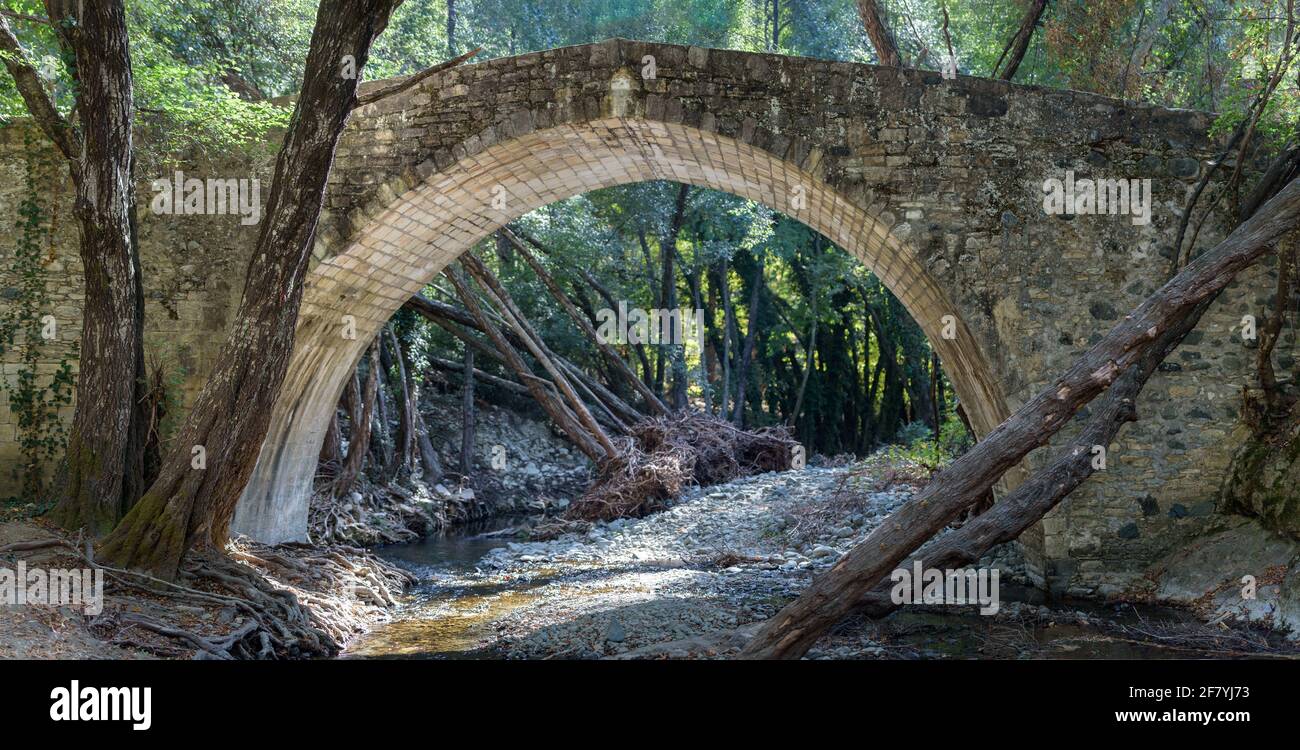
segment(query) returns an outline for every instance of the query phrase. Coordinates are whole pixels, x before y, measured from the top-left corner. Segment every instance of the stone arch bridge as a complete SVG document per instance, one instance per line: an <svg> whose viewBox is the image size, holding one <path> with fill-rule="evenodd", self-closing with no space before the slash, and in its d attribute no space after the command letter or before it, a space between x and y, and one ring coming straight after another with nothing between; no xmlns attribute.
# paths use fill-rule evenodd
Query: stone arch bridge
<svg viewBox="0 0 1300 750"><path fill-rule="evenodd" d="M1180 208L1217 146L1206 135L1211 118L1202 113L1138 106L1091 95L911 70L619 40L467 65L358 111L341 142L298 328L297 347L255 475L240 505L235 529L272 541L300 538L305 530L309 487L326 424L348 376L373 333L448 263L504 224L531 210L597 188L655 179L683 182L747 197L796 218L856 255L900 299L934 344L978 432L985 433L1164 280ZM1143 424L1111 452L1113 469L1036 530L1024 549L1043 577L1105 581L1107 572L1137 565L1179 537L1178 518L1202 515L1229 457L1224 440L1236 417L1234 393L1246 375L1230 330L1238 307L1263 310L1246 283L1228 293L1187 346L1148 389ZM1099 179L1150 180L1150 222L1125 215L1054 215L1043 210L1044 180ZM358 322L355 340L341 335L347 314ZM1207 240L1222 236L1223 226L1211 221Z"/></svg>
<svg viewBox="0 0 1300 750"><path fill-rule="evenodd" d="M1135 105L1099 96L920 71L616 39L462 66L356 111L340 143L300 315L295 352L256 471L236 514L235 530L272 542L304 538L311 480L329 415L366 343L402 304L463 252L504 224L536 208L597 188L648 180L673 180L751 198L807 224L859 258L895 293L933 342L978 432L986 433L1164 280L1181 207L1219 145L1207 137L1209 114ZM1249 357L1231 329L1245 311L1261 314L1270 285L1260 269L1231 287L1147 388L1138 410L1144 420L1123 433L1106 470L1021 540L1031 571L1053 586L1096 591L1120 585L1213 514L1213 494L1228 465L1238 417L1235 395L1248 376ZM1053 215L1043 210L1043 181L1074 177L1150 180L1150 222L1136 223L1130 215ZM1203 245L1222 237L1225 218L1214 216L1202 232ZM344 338L344 316L355 316L356 337ZM237 283L216 293L228 306Z"/></svg>

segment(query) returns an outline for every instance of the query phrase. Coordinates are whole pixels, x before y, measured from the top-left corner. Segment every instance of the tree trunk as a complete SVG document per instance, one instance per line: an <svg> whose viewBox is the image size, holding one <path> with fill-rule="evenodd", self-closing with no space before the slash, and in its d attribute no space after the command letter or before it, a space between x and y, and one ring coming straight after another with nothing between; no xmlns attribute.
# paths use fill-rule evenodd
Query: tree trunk
<svg viewBox="0 0 1300 750"><path fill-rule="evenodd" d="M135 230L134 160L132 134L134 109L133 82L125 9L122 0L107 0L79 5L76 16L70 3L46 3L49 17L63 51L72 59L70 66L76 85L76 128L62 117L4 18L0 18L0 54L36 123L66 157L75 189L74 213L79 223L84 283L84 305L76 404L67 443L65 469L52 519L66 528L83 527L96 536L107 532L122 518L143 491L146 430L146 376L143 352L143 292Z"/></svg>
<svg viewBox="0 0 1300 750"><path fill-rule="evenodd" d="M1198 257L1125 318L1078 360L1055 383L1039 392L976 446L933 477L925 489L892 515L793 602L767 622L741 653L742 658L799 658L872 587L929 538L961 514L1013 466L1059 431L1075 412L1113 384L1118 376L1160 346L1164 333L1196 315L1201 302L1211 299L1241 271L1256 261L1300 221L1300 182L1294 182L1215 248Z"/></svg>
<svg viewBox="0 0 1300 750"><path fill-rule="evenodd" d="M891 67L898 67L902 64L901 57L894 37L882 19L877 4L872 0L856 0L861 22L877 54L878 60L880 65Z"/></svg>
<svg viewBox="0 0 1300 750"><path fill-rule="evenodd" d="M450 267L443 271L455 288L462 302L475 318L480 329L486 333L515 376L524 383L532 396L553 421L569 436L570 440L592 460L599 460L604 454L602 448L588 432L574 419L569 416L562 403L546 390L541 379L532 375L524 361L501 333L488 319L478 304L466 282L459 278Z"/></svg>
<svg viewBox="0 0 1300 750"><path fill-rule="evenodd" d="M372 456L378 456L378 470L373 477L386 483L394 478L399 467L394 445L389 429L392 420L390 366L391 362L387 355L382 329L378 337L380 357L378 396L371 431L370 449Z"/></svg>
<svg viewBox="0 0 1300 750"><path fill-rule="evenodd" d="M998 78L1008 81L1012 80L1022 61L1035 31L1047 5L1047 0L1030 0L1030 4L1016 33L1004 48L1002 55L995 67L995 74ZM1003 67L1002 62L1009 50L1010 55ZM1001 74L996 72L1001 67Z"/></svg>
<svg viewBox="0 0 1300 750"><path fill-rule="evenodd" d="M758 306L763 280L763 265L760 260L756 265L748 312L747 331L742 355L737 370L737 381L736 400L731 422L738 428L744 428L747 383L749 368L754 352L759 327L757 322Z"/></svg>
<svg viewBox="0 0 1300 750"><path fill-rule="evenodd" d="M194 546L224 548L234 510L256 463L289 362L308 262L336 144L356 100L357 79L340 75L341 61L348 57L363 71L373 39L381 32L398 0L321 0L299 96L277 163L259 238L246 272L243 294L220 358L178 434L176 446L155 482L104 543L100 556L111 565L141 570L167 580L174 579L183 555Z"/></svg>
<svg viewBox="0 0 1300 750"><path fill-rule="evenodd" d="M560 370L546 351L544 343L534 330L503 286L472 254L466 253L462 258L462 263L478 281L484 285L485 291L499 307L502 315L513 328L535 358L551 376L555 384L582 425L609 457L617 455L618 451L572 388L567 378Z"/></svg>
<svg viewBox="0 0 1300 750"><path fill-rule="evenodd" d="M445 476L437 453L433 446L427 425L422 414L416 409L417 443L422 471L422 480L427 484L431 485L440 482Z"/></svg>
<svg viewBox="0 0 1300 750"><path fill-rule="evenodd" d="M722 366L723 372L723 382L720 403L720 412L725 416L728 412L731 398L732 364L732 349L735 341L736 327L734 312L730 294L729 273L729 267L727 263L721 261L717 274L724 313Z"/></svg>
<svg viewBox="0 0 1300 750"><path fill-rule="evenodd" d="M907 383L908 401L911 408L910 421L915 422L919 421L932 429L937 437L938 425L934 418L933 405L931 393L931 376L928 366L930 357L925 345L924 334L914 322L905 318L902 322L904 330L904 348L903 353ZM906 313L900 310L899 313L902 317Z"/></svg>
<svg viewBox="0 0 1300 750"><path fill-rule="evenodd" d="M662 241L661 251L662 261L661 294L663 312L670 314L679 307L676 285L676 277L673 260L676 255L676 245L683 223L686 204L689 196L690 186L686 184L681 184L678 191L673 215L668 232ZM671 366L672 379L670 393L670 401L674 411L683 411L687 405L687 375L685 363L685 341L669 340L666 349Z"/></svg>
<svg viewBox="0 0 1300 750"><path fill-rule="evenodd" d="M1174 5L1174 0L1162 0L1150 25L1145 27L1125 68L1119 95L1128 98L1128 81L1130 72L1136 72L1139 82L1139 88L1145 62L1162 28L1168 21Z"/></svg>
<svg viewBox="0 0 1300 750"><path fill-rule="evenodd" d="M795 402L788 424L797 429L797 421L802 409L807 387L814 364L814 353L816 349L818 317L817 310L817 300L814 296L812 307L813 320L810 327L809 343L805 350L805 362Z"/></svg>
<svg viewBox="0 0 1300 750"><path fill-rule="evenodd" d="M489 385L517 394L525 396L529 396L529 389L525 386L510 380L503 379L479 369L473 371L475 379ZM431 366L449 372L463 373L463 362L459 363L453 361L435 357L429 357L428 361Z"/></svg>
<svg viewBox="0 0 1300 750"><path fill-rule="evenodd" d="M456 41L457 19L456 0L447 0L446 32L448 56L452 57L456 55L457 45Z"/></svg>
<svg viewBox="0 0 1300 750"><path fill-rule="evenodd" d="M875 331L878 348L878 365L883 368L883 386L881 390L880 406L875 419L876 437L883 441L891 440L897 433L901 426L905 385L905 380L897 360L897 345L886 326L880 311L873 306L868 306L869 314Z"/></svg>
<svg viewBox="0 0 1300 750"><path fill-rule="evenodd" d="M472 348L466 348L464 359L462 394L462 437L459 467L463 478L470 478L473 474L473 459L475 436L474 369L474 353Z"/></svg>
<svg viewBox="0 0 1300 750"><path fill-rule="evenodd" d="M1135 420L1134 403L1142 384L1138 365L1133 365L1116 382L1076 440L1057 456L1052 464L1037 472L1004 499L956 529L925 546L897 567L907 569L919 561L924 567L945 570L957 569L977 562L994 546L1014 539L1039 520L1094 472L1092 445L1108 446L1124 423ZM890 595L892 584L887 580L862 598L861 607L870 617L881 618L897 608Z"/></svg>
<svg viewBox="0 0 1300 750"><path fill-rule="evenodd" d="M607 359L614 370L628 382L630 386L640 394L650 408L657 413L663 415L668 413L668 409L658 398L651 389L644 384L609 344L601 341L596 330L588 320L582 316L555 280L541 265L515 234L504 228L501 233L517 251L555 298L560 303L577 326Z"/></svg>
<svg viewBox="0 0 1300 750"><path fill-rule="evenodd" d="M341 443L341 430L336 409L329 419L326 435L318 459L320 465L336 473L343 457Z"/></svg>
<svg viewBox="0 0 1300 750"><path fill-rule="evenodd" d="M604 301L611 310L618 310L618 304L610 291L603 285L586 269L578 268L577 272L582 278ZM638 341L637 343L630 345L642 367L642 381L648 390L652 382L651 375L651 365L644 344ZM647 409L651 411L658 411L653 404L647 404ZM533 241L534 246L545 252L545 248ZM662 405L657 396L654 398ZM529 239L527 235L523 235L525 239Z"/></svg>
<svg viewBox="0 0 1300 750"><path fill-rule="evenodd" d="M1124 424L1137 420L1135 404L1140 391L1161 362L1195 326L1210 303L1206 300L1173 328L1168 330L1141 361L1130 366L1116 381L1089 416L1079 435L1060 451L1052 462L1038 471L999 502L960 527L930 542L899 567L907 569L920 560L925 568L956 569L976 562L995 546L1015 539L1044 516L1095 472L1093 447L1109 447ZM873 617L882 617L897 608L890 598L890 585L886 581L863 599L863 609Z"/></svg>
<svg viewBox="0 0 1300 750"><path fill-rule="evenodd" d="M414 466L416 451L415 409L411 378L406 367L405 356L399 341L390 323L386 328L388 342L392 349L392 359L398 375L398 383L396 389L398 404L398 434L396 444L397 457L399 469L408 471Z"/></svg>
<svg viewBox="0 0 1300 750"><path fill-rule="evenodd" d="M368 371L363 393L357 393L355 372L349 385L350 428L348 452L334 485L333 496L340 497L350 491L355 480L364 466L365 458L369 451L372 416L375 408L379 383L380 362L378 354L379 338L367 349Z"/></svg>

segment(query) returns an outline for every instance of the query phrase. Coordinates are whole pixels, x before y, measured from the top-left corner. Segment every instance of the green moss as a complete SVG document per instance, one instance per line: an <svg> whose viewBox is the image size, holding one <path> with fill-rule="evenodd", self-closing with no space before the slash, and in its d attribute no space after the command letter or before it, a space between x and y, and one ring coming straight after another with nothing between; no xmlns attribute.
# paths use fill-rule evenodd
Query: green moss
<svg viewBox="0 0 1300 750"><path fill-rule="evenodd" d="M1253 439L1239 451L1222 494L1222 506L1224 510L1258 518L1267 528L1300 539L1300 424L1296 424L1281 440Z"/></svg>

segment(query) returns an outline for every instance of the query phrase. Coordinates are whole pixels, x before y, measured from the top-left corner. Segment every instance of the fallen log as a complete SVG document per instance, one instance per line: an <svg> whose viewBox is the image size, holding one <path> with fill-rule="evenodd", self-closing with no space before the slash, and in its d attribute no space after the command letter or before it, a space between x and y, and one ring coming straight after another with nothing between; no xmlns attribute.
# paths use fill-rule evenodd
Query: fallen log
<svg viewBox="0 0 1300 750"><path fill-rule="evenodd" d="M930 542L900 566L906 569L919 561L925 568L956 569L976 562L997 545L1014 540L1042 518L1095 472L1093 447L1098 446L1109 448L1123 425L1137 419L1135 404L1140 392L1159 364L1196 325L1210 301L1205 301L1190 315L1163 335L1161 341L1141 362L1130 366L1107 392L1086 422L1079 435L1060 451L1052 462L1034 473L1006 497L960 527ZM865 597L862 603L863 611L873 617L882 617L897 608L890 595L892 585L886 580Z"/></svg>
<svg viewBox="0 0 1300 750"><path fill-rule="evenodd" d="M1300 222L1300 182L1294 181L1213 249L1199 256L1140 305L1073 364L1063 376L1039 392L972 449L934 477L929 485L811 585L807 591L767 622L741 654L741 658L800 658L827 630L853 610L864 594L928 539L950 523L1028 453L1047 442L1083 406L1113 384L1116 378L1157 346L1163 334L1230 283L1238 272L1255 262Z"/></svg>
<svg viewBox="0 0 1300 750"><path fill-rule="evenodd" d="M564 309L569 316L582 332L608 360L614 371L623 377L644 400L649 407L659 415L668 415L668 409L652 390L641 381L613 348L607 343L601 340L592 324L580 313L552 276L547 272L519 238L508 229L502 229L501 234L517 251Z"/></svg>
<svg viewBox="0 0 1300 750"><path fill-rule="evenodd" d="M617 456L618 450L573 389L567 378L555 363L542 340L504 287L479 260L470 253L465 253L460 262L483 287L490 300L498 307L501 314L523 341L532 355L546 370L583 427L603 450L607 458Z"/></svg>
<svg viewBox="0 0 1300 750"><path fill-rule="evenodd" d="M449 266L444 272L455 288L458 296L474 318L479 328L485 331L511 371L522 381L542 408L580 450L593 460L600 460L605 454L605 450L582 426L571 414L560 399L554 397L546 389L539 378L532 375L524 361L481 309L466 281L461 279Z"/></svg>

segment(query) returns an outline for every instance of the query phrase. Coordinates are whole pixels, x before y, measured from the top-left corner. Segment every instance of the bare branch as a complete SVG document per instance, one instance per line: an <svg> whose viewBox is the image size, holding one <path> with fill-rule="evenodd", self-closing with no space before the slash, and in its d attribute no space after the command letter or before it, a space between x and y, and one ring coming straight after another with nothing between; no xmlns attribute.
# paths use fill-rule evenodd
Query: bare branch
<svg viewBox="0 0 1300 750"><path fill-rule="evenodd" d="M50 21L48 18L17 12L5 7L0 7L0 16L4 16L15 19L45 25L50 25Z"/></svg>

